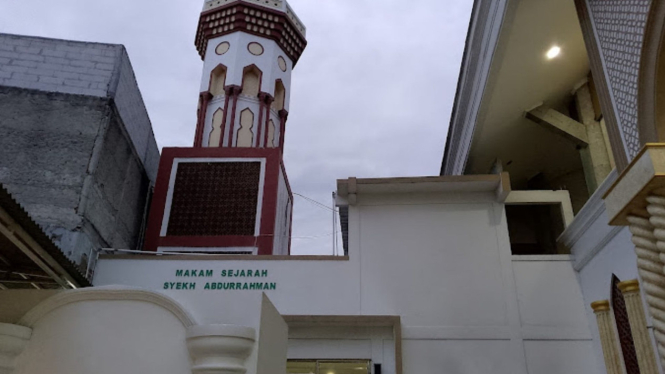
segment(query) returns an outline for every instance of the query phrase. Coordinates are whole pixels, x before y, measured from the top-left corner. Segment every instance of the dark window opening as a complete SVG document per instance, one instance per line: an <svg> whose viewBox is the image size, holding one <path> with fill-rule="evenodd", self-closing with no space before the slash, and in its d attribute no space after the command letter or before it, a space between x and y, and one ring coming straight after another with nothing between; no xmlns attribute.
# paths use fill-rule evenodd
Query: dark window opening
<svg viewBox="0 0 665 374"><path fill-rule="evenodd" d="M506 213L511 246L512 255L543 255L570 254L567 250L557 244L557 239L563 232L565 227L560 204L531 204L527 205L506 205Z"/></svg>

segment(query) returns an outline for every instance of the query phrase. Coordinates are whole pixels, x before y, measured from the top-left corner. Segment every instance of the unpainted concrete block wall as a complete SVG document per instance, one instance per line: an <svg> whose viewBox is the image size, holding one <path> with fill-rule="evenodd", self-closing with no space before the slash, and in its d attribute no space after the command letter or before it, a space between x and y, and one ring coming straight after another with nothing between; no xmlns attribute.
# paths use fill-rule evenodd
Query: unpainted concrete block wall
<svg viewBox="0 0 665 374"><path fill-rule="evenodd" d="M110 93L114 100L127 132L132 140L139 157L144 164L152 182L155 183L159 160L159 151L148 114L144 104L128 54L123 48L119 61L119 72L117 85Z"/></svg>
<svg viewBox="0 0 665 374"><path fill-rule="evenodd" d="M91 167L91 183L85 191L85 206L83 210L85 219L90 222L96 231L103 240L107 248L132 249L137 249L140 231L151 182L139 159L135 157L130 143L122 129L119 119L115 114L111 116L102 144L96 164Z"/></svg>
<svg viewBox="0 0 665 374"><path fill-rule="evenodd" d="M96 139L99 135L100 127L107 121L106 100L101 98L44 93L5 87L0 87L0 181L41 225L57 236L59 230L76 230L81 224L80 208L79 203L88 166Z"/></svg>
<svg viewBox="0 0 665 374"><path fill-rule="evenodd" d="M72 260L78 263L84 254L99 248L137 249L148 193L155 180L160 156L147 112L127 52L123 46L49 39L16 35L0 34L0 180Z"/></svg>
<svg viewBox="0 0 665 374"><path fill-rule="evenodd" d="M0 34L0 85L41 90L52 92L68 93L102 97L106 97L110 86L113 82L117 63L123 50L122 45L114 45L94 43L88 43L31 37L7 34Z"/></svg>
<svg viewBox="0 0 665 374"><path fill-rule="evenodd" d="M139 235L151 182L141 161L136 155L132 144L110 99L53 93L5 87L0 87L0 181L73 261L79 262L83 254L89 254L92 249L107 248L138 249Z"/></svg>

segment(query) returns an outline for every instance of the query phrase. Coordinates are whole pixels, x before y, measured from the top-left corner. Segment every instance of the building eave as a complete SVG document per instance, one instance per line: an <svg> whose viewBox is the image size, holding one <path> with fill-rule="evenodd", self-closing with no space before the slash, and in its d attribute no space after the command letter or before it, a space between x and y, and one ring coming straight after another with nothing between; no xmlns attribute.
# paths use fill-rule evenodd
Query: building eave
<svg viewBox="0 0 665 374"><path fill-rule="evenodd" d="M462 60L443 158L440 175L462 175L464 172L484 95L490 82L490 74L492 63L498 47L501 32L509 0L475 0L473 7Z"/></svg>
<svg viewBox="0 0 665 374"><path fill-rule="evenodd" d="M337 196L348 200L350 195L357 194L413 193L438 193L461 192L496 192L499 199L504 194L504 190L510 190L507 172L502 174L482 175L447 176L410 177L388 178L370 178L364 179L350 178L337 181Z"/></svg>
<svg viewBox="0 0 665 374"><path fill-rule="evenodd" d="M70 287L86 287L91 285L87 278L82 274L76 266L50 238L46 235L42 229L4 187L0 183L0 231L1 235L9 234L9 239L19 241L27 250L32 251L31 255L44 265L39 266L48 273L52 271L59 279ZM49 269L44 269L45 265Z"/></svg>

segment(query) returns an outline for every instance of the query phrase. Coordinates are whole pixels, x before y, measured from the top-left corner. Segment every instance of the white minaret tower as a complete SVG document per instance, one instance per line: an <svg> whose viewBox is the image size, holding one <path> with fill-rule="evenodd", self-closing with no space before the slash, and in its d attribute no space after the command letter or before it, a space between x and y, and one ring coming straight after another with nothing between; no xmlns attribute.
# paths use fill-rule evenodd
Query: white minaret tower
<svg viewBox="0 0 665 374"><path fill-rule="evenodd" d="M146 234L145 250L167 252L194 252L236 254L289 255L293 197L282 159L291 85L291 72L306 46L305 29L285 0L206 0L199 22L195 44L204 62L194 148L163 148Z"/></svg>
<svg viewBox="0 0 665 374"><path fill-rule="evenodd" d="M195 45L204 61L196 136L194 147L232 147L283 148L285 127L288 112L292 70L306 46L305 28L286 2L281 0L214 0L205 2L203 12L200 18Z"/></svg>

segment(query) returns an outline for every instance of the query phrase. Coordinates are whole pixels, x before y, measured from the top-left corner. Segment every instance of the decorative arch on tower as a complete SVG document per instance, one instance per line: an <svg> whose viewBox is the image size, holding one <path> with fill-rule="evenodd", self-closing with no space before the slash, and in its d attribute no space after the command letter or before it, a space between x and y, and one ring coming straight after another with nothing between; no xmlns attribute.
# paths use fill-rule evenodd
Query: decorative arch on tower
<svg viewBox="0 0 665 374"><path fill-rule="evenodd" d="M223 138L223 131L222 127L224 116L224 111L222 108L218 108L213 115L212 122L212 127L211 131L209 135L208 143L208 147L219 147L221 143L221 139Z"/></svg>
<svg viewBox="0 0 665 374"><path fill-rule="evenodd" d="M214 96L220 96L225 94L225 87L227 72L227 68L224 64L220 64L212 70L211 73L209 88L209 92Z"/></svg>
<svg viewBox="0 0 665 374"><path fill-rule="evenodd" d="M275 85L275 92L274 97L275 99L272 104L272 108L278 111L284 109L285 103L286 94L286 90L283 83L281 79L277 79Z"/></svg>
<svg viewBox="0 0 665 374"><path fill-rule="evenodd" d="M243 77L242 82L241 91L243 95L253 97L257 97L261 91L262 75L262 71L255 65L253 64L248 66L243 69Z"/></svg>
<svg viewBox="0 0 665 374"><path fill-rule="evenodd" d="M665 142L665 10L665 1L652 1L650 10L645 29L640 64L638 86L638 124L640 141L641 145L651 142Z"/></svg>
<svg viewBox="0 0 665 374"><path fill-rule="evenodd" d="M236 139L236 147L252 147L254 140L254 133L253 129L254 123L254 114L249 108L245 108L240 114L240 126L237 131Z"/></svg>

